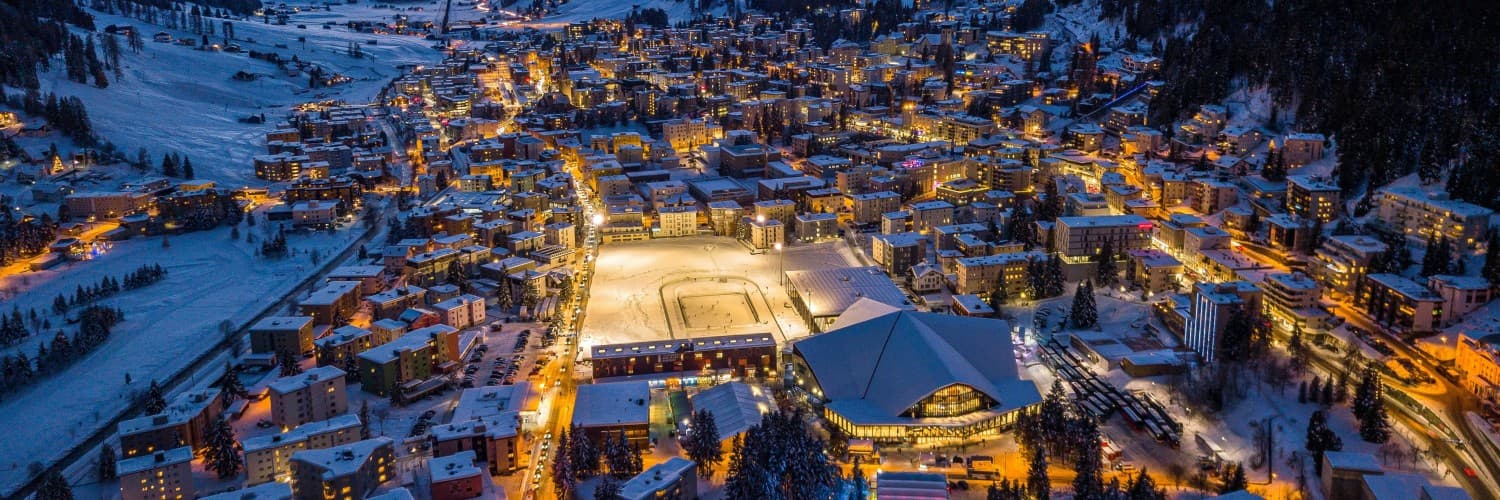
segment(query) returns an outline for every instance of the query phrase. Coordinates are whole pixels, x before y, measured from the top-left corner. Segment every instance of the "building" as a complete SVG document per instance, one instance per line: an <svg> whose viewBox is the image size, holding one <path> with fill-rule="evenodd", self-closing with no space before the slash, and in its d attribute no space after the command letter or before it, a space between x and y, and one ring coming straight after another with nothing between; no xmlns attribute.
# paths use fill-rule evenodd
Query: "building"
<svg viewBox="0 0 1500 500"><path fill-rule="evenodd" d="M439 324L413 330L390 342L358 354L361 385L364 391L387 397L398 388L408 395L422 382L442 373L451 373L457 369L458 345L458 330L450 326Z"/></svg>
<svg viewBox="0 0 1500 500"><path fill-rule="evenodd" d="M1059 217L1053 231L1052 243L1054 250L1061 254L1065 262L1076 263L1089 261L1099 253L1105 242L1109 242L1114 252L1122 252L1147 247L1150 241L1153 225L1146 218L1136 215Z"/></svg>
<svg viewBox="0 0 1500 500"><path fill-rule="evenodd" d="M1150 248L1127 251L1130 260L1126 265L1134 267L1135 283L1149 294L1156 294L1176 290L1184 267L1180 261L1164 251Z"/></svg>
<svg viewBox="0 0 1500 500"><path fill-rule="evenodd" d="M1334 235L1325 238L1322 246L1315 250L1314 257L1319 265L1311 267L1312 275L1324 288L1330 296L1343 297L1356 295L1363 284L1368 267L1375 259L1386 252L1388 248L1386 244L1370 236L1352 235Z"/></svg>
<svg viewBox="0 0 1500 500"><path fill-rule="evenodd" d="M346 414L331 419L303 424L283 433L255 437L242 440L241 447L244 454L244 465L247 477L246 484L253 485L277 481L288 481L290 477L290 458L296 451L329 448L354 442L360 439L361 422L357 416Z"/></svg>
<svg viewBox="0 0 1500 500"><path fill-rule="evenodd" d="M1423 285L1398 275L1381 273L1366 276L1364 286L1355 297L1355 307L1364 312L1373 320L1382 325L1404 333L1415 333L1430 332L1441 326L1444 316L1442 298Z"/></svg>
<svg viewBox="0 0 1500 500"><path fill-rule="evenodd" d="M1463 386L1486 403L1491 405L1500 404L1500 334L1493 334L1475 338L1459 333L1455 358L1455 365L1463 377Z"/></svg>
<svg viewBox="0 0 1500 500"><path fill-rule="evenodd" d="M1364 500L1361 496L1363 479L1368 474L1380 475L1384 473L1373 455L1363 453L1331 451L1325 453L1320 478L1323 497L1327 500Z"/></svg>
<svg viewBox="0 0 1500 500"><path fill-rule="evenodd" d="M280 482L270 482L203 497L199 497L199 500L291 500L293 495L290 483Z"/></svg>
<svg viewBox="0 0 1500 500"><path fill-rule="evenodd" d="M753 218L746 217L741 223L747 227L746 235L747 243L755 250L767 250L785 243L785 226L778 220L759 217Z"/></svg>
<svg viewBox="0 0 1500 500"><path fill-rule="evenodd" d="M124 500L192 499L196 497L191 464L194 454L192 448L186 446L165 450L161 450L135 457L122 459L116 463L116 473L120 479L121 491Z"/></svg>
<svg viewBox="0 0 1500 500"><path fill-rule="evenodd" d="M852 194L846 195L846 203L850 209L853 223L857 225L875 224L880 221L882 214L899 210L901 202L901 198L899 194L889 191L880 191L878 192Z"/></svg>
<svg viewBox="0 0 1500 500"><path fill-rule="evenodd" d="M838 237L838 215L833 213L805 213L795 216L795 234L798 241L811 242Z"/></svg>
<svg viewBox="0 0 1500 500"><path fill-rule="evenodd" d="M305 298L298 303L299 313L305 316L311 317L314 324L325 325L334 324L350 317L359 308L361 283L356 281L330 281L322 287L312 292Z"/></svg>
<svg viewBox="0 0 1500 500"><path fill-rule="evenodd" d="M1443 326L1452 325L1471 312L1488 303L1493 296L1493 289L1490 283L1482 277L1473 276L1434 275L1429 278L1428 287L1442 298Z"/></svg>
<svg viewBox="0 0 1500 500"><path fill-rule="evenodd" d="M385 328L366 329L350 325L334 329L329 335L315 340L317 364L321 366L332 366L346 368L352 362L357 366L357 361L351 361L359 353L371 348L388 342L395 337L392 330Z"/></svg>
<svg viewBox="0 0 1500 500"><path fill-rule="evenodd" d="M72 219L89 219L102 220L116 218L146 210L152 205L154 198L150 193L121 191L123 192L82 192L69 195L64 198L64 203L67 208L68 217Z"/></svg>
<svg viewBox="0 0 1500 500"><path fill-rule="evenodd" d="M1325 223L1332 221L1339 214L1341 205L1341 189L1335 184L1326 180L1304 176L1292 176L1287 179L1287 193L1285 207L1290 213L1309 220L1318 220Z"/></svg>
<svg viewBox="0 0 1500 500"><path fill-rule="evenodd" d="M433 427L431 433L433 456L446 456L465 451L473 451L478 461L487 463L491 474L510 474L523 469L525 463L522 459L524 444L523 436L520 431L522 421L527 418L534 418L537 395L531 392L530 383L522 381L514 385L492 386L464 389L453 412L450 423Z"/></svg>
<svg viewBox="0 0 1500 500"><path fill-rule="evenodd" d="M1299 272L1292 273L1274 273L1266 275L1258 285L1263 292L1263 310L1269 320L1287 330L1298 329L1305 331L1321 330L1329 326L1328 322L1332 316L1318 306L1321 295L1321 287L1307 275Z"/></svg>
<svg viewBox="0 0 1500 500"><path fill-rule="evenodd" d="M297 355L313 351L313 339L312 328L314 319L310 316L272 316L263 319L250 328L251 344L251 352L256 353L277 353L289 351Z"/></svg>
<svg viewBox="0 0 1500 500"><path fill-rule="evenodd" d="M926 236L911 231L891 234L879 234L871 236L871 257L889 276L900 276L917 264L925 261Z"/></svg>
<svg viewBox="0 0 1500 500"><path fill-rule="evenodd" d="M601 445L605 439L617 439L621 432L631 446L642 449L648 445L650 414L650 388L646 381L627 381L578 385L573 406L572 424L581 428L596 446Z"/></svg>
<svg viewBox="0 0 1500 500"><path fill-rule="evenodd" d="M955 207L951 203L939 200L911 204L910 209L913 230L922 233L928 233L933 227L952 225Z"/></svg>
<svg viewBox="0 0 1500 500"><path fill-rule="evenodd" d="M383 483L395 477L394 464L394 441L383 436L329 448L299 451L291 456L291 474L295 500L358 500L367 497Z"/></svg>
<svg viewBox="0 0 1500 500"><path fill-rule="evenodd" d="M1286 136L1281 151L1283 159L1289 166L1300 166L1323 159L1324 154L1324 145L1325 139L1322 134L1308 133L1293 133Z"/></svg>
<svg viewBox="0 0 1500 500"><path fill-rule="evenodd" d="M590 348L593 377L598 380L614 377L629 377L645 375L663 375L662 379L676 379L680 377L708 377L719 378L762 377L776 373L777 352L775 339L769 333L751 334L711 336L696 336L691 339L651 341L617 344L601 344Z"/></svg>
<svg viewBox="0 0 1500 500"><path fill-rule="evenodd" d="M822 332L850 307L860 300L866 298L904 309L916 309L892 280L877 267L865 267L814 269L785 272L788 294L794 308L813 332Z"/></svg>
<svg viewBox="0 0 1500 500"><path fill-rule="evenodd" d="M272 423L285 429L316 421L325 420L348 413L348 402L345 385L345 374L341 369L330 366L321 366L297 375L278 378L269 384Z"/></svg>
<svg viewBox="0 0 1500 500"><path fill-rule="evenodd" d="M1484 236L1488 228L1492 210L1466 202L1451 200L1441 194L1429 194L1416 187L1396 187L1383 190L1376 195L1378 220L1391 229L1416 239L1445 238L1460 248L1474 248L1484 243Z"/></svg>
<svg viewBox="0 0 1500 500"><path fill-rule="evenodd" d="M676 237L697 235L698 215L696 206L686 205L684 206L671 206L658 209L657 214L657 229L653 237Z"/></svg>
<svg viewBox="0 0 1500 500"><path fill-rule="evenodd" d="M207 446L206 438L209 428L220 416L224 408L221 392L215 388L177 394L162 413L143 416L120 422L117 429L120 439L121 458L132 458L186 446L191 450L198 450Z"/></svg>
<svg viewBox="0 0 1500 500"><path fill-rule="evenodd" d="M993 293L1002 276L1007 296L1024 298L1027 290L1027 266L1035 259L1044 259L1040 252L1016 252L983 256L959 258L955 260L956 284L956 293L980 295L988 297Z"/></svg>
<svg viewBox="0 0 1500 500"><path fill-rule="evenodd" d="M460 330L482 325L486 320L486 307L485 300L477 296L465 293L459 296L436 303L430 307L440 315L443 324L447 325Z"/></svg>
<svg viewBox="0 0 1500 500"><path fill-rule="evenodd" d="M476 464L476 454L471 451L464 451L452 455L431 458L428 463L429 491L431 500L459 500L478 497L485 491L485 484L488 480L483 471Z"/></svg>
<svg viewBox="0 0 1500 500"><path fill-rule="evenodd" d="M340 201L336 200L310 200L292 203L291 212L293 227L329 228L336 222L340 213L339 209Z"/></svg>
<svg viewBox="0 0 1500 500"><path fill-rule="evenodd" d="M1185 344L1200 356L1205 363L1212 364L1216 359L1219 338L1235 314L1250 314L1260 306L1260 289L1251 283L1240 281L1233 282L1215 283L1200 282L1195 285L1190 312L1184 335Z"/></svg>
<svg viewBox="0 0 1500 500"><path fill-rule="evenodd" d="M1009 336L995 333L1011 331L1006 321L911 311L869 300L861 300L840 316L828 333L805 338L793 344L786 381L822 411L824 417L851 438L889 443L956 444L975 438L993 436L1014 423L1018 411L1040 402L1042 397L1034 382L1020 378Z"/></svg>
<svg viewBox="0 0 1500 500"><path fill-rule="evenodd" d="M625 500L647 500L670 499L690 500L698 498L696 465L693 461L678 457L673 457L647 469L624 483L620 487L620 497Z"/></svg>
<svg viewBox="0 0 1500 500"><path fill-rule="evenodd" d="M752 427L760 424L764 415L777 410L778 406L769 390L757 385L752 385L741 382L733 381L705 389L689 397L689 406L692 414L702 410L709 411L721 438L728 440L747 431ZM681 422L677 422L678 428L685 432L687 426Z"/></svg>

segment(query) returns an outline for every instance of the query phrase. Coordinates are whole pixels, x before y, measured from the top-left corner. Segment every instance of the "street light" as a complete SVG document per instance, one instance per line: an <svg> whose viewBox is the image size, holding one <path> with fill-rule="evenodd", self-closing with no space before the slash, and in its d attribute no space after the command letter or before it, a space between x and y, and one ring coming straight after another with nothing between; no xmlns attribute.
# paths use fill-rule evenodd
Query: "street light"
<svg viewBox="0 0 1500 500"><path fill-rule="evenodd" d="M779 283L783 286L785 286L784 266L784 259L783 244L779 242L774 243L774 248L778 255L778 273Z"/></svg>
<svg viewBox="0 0 1500 500"><path fill-rule="evenodd" d="M592 217L592 222L594 226L599 226L603 224L604 218L602 214L596 213Z"/></svg>

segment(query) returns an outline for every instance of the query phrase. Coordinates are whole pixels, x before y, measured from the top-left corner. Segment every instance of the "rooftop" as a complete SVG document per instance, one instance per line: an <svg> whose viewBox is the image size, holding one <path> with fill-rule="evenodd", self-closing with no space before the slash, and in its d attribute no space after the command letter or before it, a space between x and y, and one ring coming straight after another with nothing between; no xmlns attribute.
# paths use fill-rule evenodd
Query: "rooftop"
<svg viewBox="0 0 1500 500"><path fill-rule="evenodd" d="M341 299L349 294L358 290L361 284L356 281L330 281L324 286L314 291L306 298L299 302L300 305L309 306L320 306L333 305Z"/></svg>
<svg viewBox="0 0 1500 500"><path fill-rule="evenodd" d="M391 438L382 436L330 448L295 451L291 457L291 461L317 466L323 470L323 477L325 481L355 473L382 447L391 448L394 442Z"/></svg>
<svg viewBox="0 0 1500 500"><path fill-rule="evenodd" d="M1102 215L1100 216L1083 216L1061 217L1057 219L1058 224L1072 228L1093 227L1138 226L1151 224L1145 218L1137 215Z"/></svg>
<svg viewBox="0 0 1500 500"><path fill-rule="evenodd" d="M673 457L665 461L655 465L622 484L620 488L620 496L626 499L640 499L655 498L655 493L665 485L670 485L690 470L694 470L695 465L692 461L677 457Z"/></svg>
<svg viewBox="0 0 1500 500"><path fill-rule="evenodd" d="M247 453L273 447L278 447L301 441L317 435L340 430L357 428L362 424L357 416L352 414L345 414L325 420L302 424L286 432L243 439L241 443L243 451Z"/></svg>
<svg viewBox="0 0 1500 500"><path fill-rule="evenodd" d="M790 287L805 304L811 317L837 316L856 302L866 298L905 309L915 309L904 294L879 267L863 267L799 270L785 272Z"/></svg>
<svg viewBox="0 0 1500 500"><path fill-rule="evenodd" d="M643 425L649 423L649 387L647 381L629 381L598 384L578 385L575 399L572 423L584 427L594 427L639 424Z"/></svg>
<svg viewBox="0 0 1500 500"><path fill-rule="evenodd" d="M251 329L253 331L274 331L297 330L311 326L313 319L309 316L271 316L263 319L256 323Z"/></svg>
<svg viewBox="0 0 1500 500"><path fill-rule="evenodd" d="M777 405L768 390L737 381L718 385L698 393L690 398L692 411L709 410L720 436L727 437L741 433L760 423L763 415L777 409Z"/></svg>
<svg viewBox="0 0 1500 500"><path fill-rule="evenodd" d="M598 345L591 348L592 358L596 359L628 357L646 354L666 354L687 351L710 351L724 349L755 347L775 347L776 340L768 333L712 336L702 336L685 340L666 340Z"/></svg>
<svg viewBox="0 0 1500 500"><path fill-rule="evenodd" d="M472 420L499 414L510 411L519 411L524 409L526 400L531 394L530 382L522 381L512 385L488 386L464 389L454 409L451 421L456 422Z"/></svg>
<svg viewBox="0 0 1500 500"><path fill-rule="evenodd" d="M122 477L127 475L173 465L189 462L193 459L192 447L184 446L177 448L160 451L145 455L119 460L116 466L117 474Z"/></svg>
<svg viewBox="0 0 1500 500"><path fill-rule="evenodd" d="M478 476L482 473L480 468L475 465L476 455L472 450L466 450L447 456L430 458L429 463L429 470L432 482L435 483Z"/></svg>
<svg viewBox="0 0 1500 500"><path fill-rule="evenodd" d="M319 381L326 381L345 376L344 371L332 366L321 366L306 371L300 374L283 377L273 380L268 386L271 391L280 394L284 394L301 390Z"/></svg>
<svg viewBox="0 0 1500 500"><path fill-rule="evenodd" d="M273 481L249 487L208 496L199 497L199 500L280 500L292 498L293 493L290 483Z"/></svg>
<svg viewBox="0 0 1500 500"><path fill-rule="evenodd" d="M433 336L437 334L458 332L458 330L450 326L438 324L411 331L400 337L383 345L377 346L360 353L358 356L373 363L380 364L388 363L396 359L402 351L419 349L427 345Z"/></svg>
<svg viewBox="0 0 1500 500"><path fill-rule="evenodd" d="M1379 284L1409 298L1420 300L1441 300L1437 295L1424 285L1398 275L1385 273L1367 275L1368 280Z"/></svg>

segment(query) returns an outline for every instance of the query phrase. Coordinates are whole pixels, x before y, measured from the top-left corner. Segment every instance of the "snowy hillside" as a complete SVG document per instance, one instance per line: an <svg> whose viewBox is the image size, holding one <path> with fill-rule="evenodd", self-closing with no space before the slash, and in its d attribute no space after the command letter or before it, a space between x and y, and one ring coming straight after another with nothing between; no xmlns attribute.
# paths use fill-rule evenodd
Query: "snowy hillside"
<svg viewBox="0 0 1500 500"><path fill-rule="evenodd" d="M340 99L350 102L366 102L398 74L397 65L430 63L441 59L442 53L431 48L432 42L419 37L354 33L340 26L322 30L321 22L381 18L389 14L371 12L348 15L337 12L296 15L286 26L263 24L257 20L235 21L236 43L247 51L275 52L288 59L294 56L355 79L348 84L308 91L306 75L289 76L268 62L233 53L206 51L180 45L150 42L150 33L167 31L175 37L198 38L191 32L164 30L128 18L97 13L99 25L124 24L141 27L149 40L139 55L126 50L122 55L124 76L103 89L68 81L59 64L43 76L42 90L63 95L74 95L84 100L96 131L133 157L137 148L146 147L154 161L173 150L193 159L198 178L215 180L226 186L264 184L252 177L251 156L264 153L263 135L270 125L239 123L238 118L264 113L269 121L282 119L291 105L321 99ZM236 81L230 77L240 70L260 76L253 82ZM350 42L359 43L365 58L349 57L346 50ZM221 43L220 37L209 37L212 43ZM376 39L377 45L363 44Z"/></svg>
<svg viewBox="0 0 1500 500"><path fill-rule="evenodd" d="M558 27L562 24L598 18L607 19L625 18L633 8L640 10L655 8L664 10L672 21L688 20L697 15L691 8L692 3L685 0L644 0L635 2L616 0L573 0L558 7L556 14L542 18L535 23L539 29ZM723 6L709 10L715 14L724 14Z"/></svg>

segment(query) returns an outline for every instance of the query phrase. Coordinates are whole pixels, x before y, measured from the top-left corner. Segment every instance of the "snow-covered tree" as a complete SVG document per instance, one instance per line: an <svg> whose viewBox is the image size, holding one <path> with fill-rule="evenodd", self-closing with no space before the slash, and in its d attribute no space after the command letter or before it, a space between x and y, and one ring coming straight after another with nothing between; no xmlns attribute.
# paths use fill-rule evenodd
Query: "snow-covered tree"
<svg viewBox="0 0 1500 500"><path fill-rule="evenodd" d="M236 476L243 465L243 460L240 454L240 446L234 435L234 431L226 419L217 419L210 427L205 438L207 450L204 454L205 466L216 473L220 479L228 479Z"/></svg>
<svg viewBox="0 0 1500 500"><path fill-rule="evenodd" d="M302 372L299 362L298 356L289 349L282 349L277 352L275 356L279 369L279 375L283 377L298 375Z"/></svg>
<svg viewBox="0 0 1500 500"><path fill-rule="evenodd" d="M150 385L144 401L144 408L147 414L154 415L162 413L165 409L167 405L162 389L154 379Z"/></svg>
<svg viewBox="0 0 1500 500"><path fill-rule="evenodd" d="M1026 489L1032 499L1046 499L1050 498L1051 479L1049 474L1045 448L1040 446L1036 446L1032 448L1028 467Z"/></svg>
<svg viewBox="0 0 1500 500"><path fill-rule="evenodd" d="M98 463L98 477L101 481L105 481L117 478L117 472L116 468L117 462L117 457L114 449L111 444L106 443L101 447L100 456Z"/></svg>
<svg viewBox="0 0 1500 500"><path fill-rule="evenodd" d="M1363 372L1352 403L1354 413L1360 423L1359 432L1362 440L1373 443L1384 443L1390 440L1391 434L1391 426L1383 398L1383 381L1378 371L1372 366L1366 366Z"/></svg>
<svg viewBox="0 0 1500 500"><path fill-rule="evenodd" d="M1341 451L1343 447L1342 439L1327 426L1327 413L1321 410L1317 410L1310 417L1306 433L1305 448L1313 455L1315 462L1315 470L1322 470L1322 462L1327 451Z"/></svg>
<svg viewBox="0 0 1500 500"><path fill-rule="evenodd" d="M606 438L604 453L604 459L608 466L610 474L619 479L625 479L640 474L643 464L638 450L630 444L622 428L616 437Z"/></svg>
<svg viewBox="0 0 1500 500"><path fill-rule="evenodd" d="M595 488L593 498L596 500L623 500L621 493L621 483L612 476L606 475L598 482Z"/></svg>
<svg viewBox="0 0 1500 500"><path fill-rule="evenodd" d="M571 457L568 451L569 446L560 446L556 447L556 454L553 458L551 471L554 490L558 498L571 498L572 493L575 489L576 484L575 473L571 463ZM559 443L569 443L569 433L565 430L559 436Z"/></svg>
<svg viewBox="0 0 1500 500"><path fill-rule="evenodd" d="M706 409L701 409L691 415L689 432L684 437L683 447L689 457L696 463L703 477L712 478L717 467L723 460L722 441L715 421L710 411Z"/></svg>
<svg viewBox="0 0 1500 500"><path fill-rule="evenodd" d="M360 421L360 439L370 439L372 435L370 427L370 414L368 400L362 402L361 406L358 412L358 417Z"/></svg>
<svg viewBox="0 0 1500 500"><path fill-rule="evenodd" d="M583 479L589 478L599 474L601 466L600 452L588 435L581 426L573 425L571 429L571 440L566 443L569 447L569 454L576 478Z"/></svg>
<svg viewBox="0 0 1500 500"><path fill-rule="evenodd" d="M1094 257L1096 264L1096 281L1102 286L1108 287L1118 282L1118 267L1116 263L1116 255L1112 243L1107 239L1101 247L1099 251Z"/></svg>
<svg viewBox="0 0 1500 500"><path fill-rule="evenodd" d="M1102 463L1101 450L1099 444L1099 432L1096 425L1086 425L1081 430L1085 433L1080 436L1083 443L1093 443L1077 451L1077 458L1074 463L1074 467L1076 475L1073 484L1075 499L1104 499L1104 487L1102 473Z"/></svg>
<svg viewBox="0 0 1500 500"><path fill-rule="evenodd" d="M39 486L35 496L36 500L73 500L74 496L71 487L66 478L57 469L52 469L47 472Z"/></svg>
<svg viewBox="0 0 1500 500"><path fill-rule="evenodd" d="M1080 329L1091 328L1098 324L1098 315L1091 281L1086 280L1076 287L1069 320L1072 327Z"/></svg>

